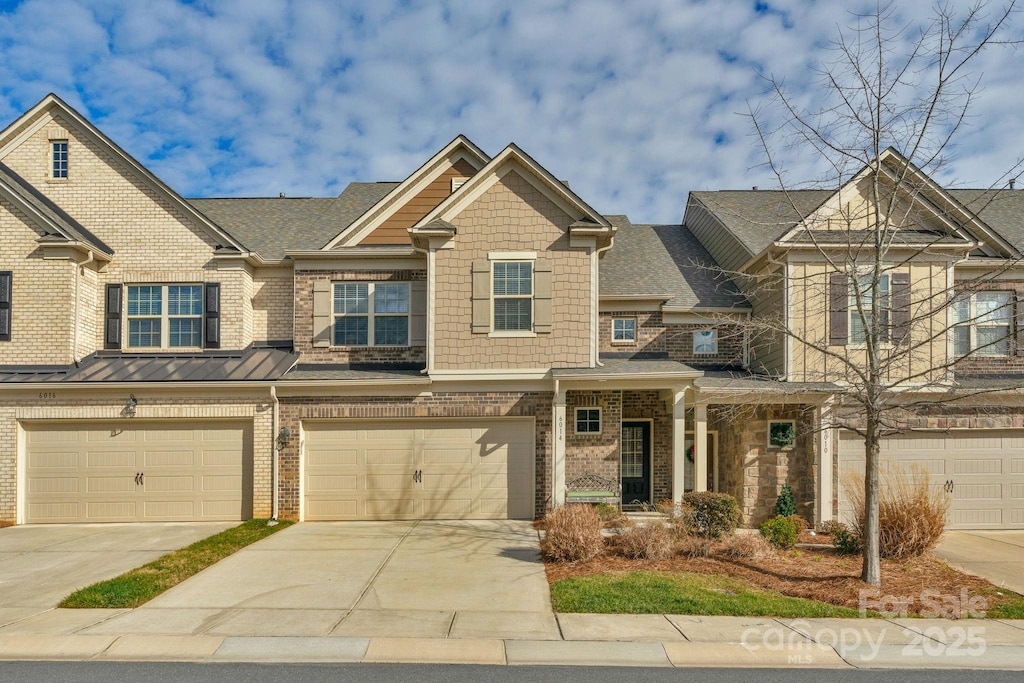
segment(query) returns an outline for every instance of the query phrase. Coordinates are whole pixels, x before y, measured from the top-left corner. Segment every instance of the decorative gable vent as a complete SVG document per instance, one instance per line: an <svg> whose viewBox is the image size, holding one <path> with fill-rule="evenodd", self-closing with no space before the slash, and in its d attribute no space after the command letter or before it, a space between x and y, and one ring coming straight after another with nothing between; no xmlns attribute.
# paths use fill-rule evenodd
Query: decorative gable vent
<svg viewBox="0 0 1024 683"><path fill-rule="evenodd" d="M465 177L452 177L451 180L451 192L453 193L463 186L469 179Z"/></svg>
<svg viewBox="0 0 1024 683"><path fill-rule="evenodd" d="M47 135L47 139L51 141L56 140L65 140L69 139L68 131L61 127L57 126L49 126L46 131Z"/></svg>

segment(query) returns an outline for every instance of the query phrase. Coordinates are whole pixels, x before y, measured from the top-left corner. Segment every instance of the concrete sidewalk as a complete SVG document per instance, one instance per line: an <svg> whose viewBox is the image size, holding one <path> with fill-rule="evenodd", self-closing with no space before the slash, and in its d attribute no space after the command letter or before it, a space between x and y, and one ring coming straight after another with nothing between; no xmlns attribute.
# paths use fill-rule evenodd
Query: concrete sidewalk
<svg viewBox="0 0 1024 683"><path fill-rule="evenodd" d="M503 665L552 664L602 666L881 668L951 668L1024 670L1024 620L826 619L787 619L662 615L551 614L463 611L449 613L372 610L376 617L368 626L357 609L338 615L335 610L272 610L257 609L205 610L168 608L144 610L53 610L0 627L0 660L93 660L172 661L465 663Z"/></svg>

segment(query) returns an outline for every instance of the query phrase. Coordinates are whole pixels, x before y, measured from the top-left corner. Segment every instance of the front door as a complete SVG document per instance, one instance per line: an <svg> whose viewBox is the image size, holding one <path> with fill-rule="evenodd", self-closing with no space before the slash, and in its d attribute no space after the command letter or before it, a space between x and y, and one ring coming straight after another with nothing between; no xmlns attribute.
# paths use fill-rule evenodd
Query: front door
<svg viewBox="0 0 1024 683"><path fill-rule="evenodd" d="M622 500L623 505L630 505L650 503L651 489L650 457L651 437L651 423L639 421L623 421L621 430L621 466Z"/></svg>

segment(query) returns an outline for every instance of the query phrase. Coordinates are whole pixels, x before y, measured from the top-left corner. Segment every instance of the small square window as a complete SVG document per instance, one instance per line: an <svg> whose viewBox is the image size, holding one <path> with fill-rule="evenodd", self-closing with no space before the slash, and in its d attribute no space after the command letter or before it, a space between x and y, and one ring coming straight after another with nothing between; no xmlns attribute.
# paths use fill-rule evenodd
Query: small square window
<svg viewBox="0 0 1024 683"><path fill-rule="evenodd" d="M601 412L600 408L576 408L576 433L581 434L596 434L601 433Z"/></svg>
<svg viewBox="0 0 1024 683"><path fill-rule="evenodd" d="M634 343L636 340L636 318L614 318L612 321L612 343Z"/></svg>
<svg viewBox="0 0 1024 683"><path fill-rule="evenodd" d="M714 354L718 353L718 341L716 328L707 330L701 330L693 332L693 350L694 354Z"/></svg>
<svg viewBox="0 0 1024 683"><path fill-rule="evenodd" d="M52 178L68 178L68 140L55 140L51 142L51 161L52 159L51 174Z"/></svg>
<svg viewBox="0 0 1024 683"><path fill-rule="evenodd" d="M782 449L787 449L792 448L795 444L795 421L789 420L781 420L779 421L769 421L768 426L768 444L769 448Z"/></svg>

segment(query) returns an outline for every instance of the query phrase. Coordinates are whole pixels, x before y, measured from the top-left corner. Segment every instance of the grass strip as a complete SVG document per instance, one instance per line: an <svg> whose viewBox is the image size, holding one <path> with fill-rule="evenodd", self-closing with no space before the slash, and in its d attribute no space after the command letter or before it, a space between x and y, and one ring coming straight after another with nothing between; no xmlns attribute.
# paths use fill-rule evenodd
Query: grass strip
<svg viewBox="0 0 1024 683"><path fill-rule="evenodd" d="M143 604L172 587L245 547L289 526L293 523L284 520L273 526L267 526L267 520L254 519L165 555L147 564L108 580L99 582L72 593L58 605L62 608L133 608Z"/></svg>
<svg viewBox="0 0 1024 683"><path fill-rule="evenodd" d="M748 616L767 616L791 618L860 617L857 610L805 599L790 597L758 588L744 580L726 576L677 572L638 572L608 573L559 580L550 587L554 611L617 614L682 614Z"/></svg>

